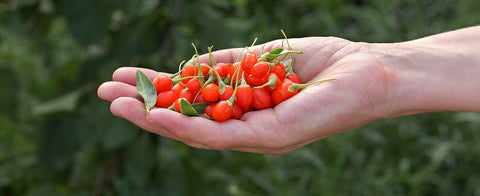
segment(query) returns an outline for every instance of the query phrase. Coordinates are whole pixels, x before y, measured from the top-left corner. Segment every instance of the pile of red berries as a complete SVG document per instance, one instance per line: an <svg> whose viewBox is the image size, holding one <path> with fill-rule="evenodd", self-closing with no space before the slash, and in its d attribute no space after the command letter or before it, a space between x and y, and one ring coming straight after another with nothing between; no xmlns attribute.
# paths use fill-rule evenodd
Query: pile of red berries
<svg viewBox="0 0 480 196"><path fill-rule="evenodd" d="M302 84L298 76L292 71L293 55L302 53L300 51L296 51L280 48L262 54L258 56L256 53L249 51L244 54L240 61L232 64L226 63L217 63L211 53L211 48L209 48L210 54L210 64L206 63L200 63L197 55L183 65L183 62L180 66L179 72L170 76L158 76L151 81L155 88L156 96L155 107L168 108L191 116L192 109L194 110L193 115L198 115L198 110L208 118L221 122L230 119L240 119L244 113L254 110L259 110L276 106L284 101L297 94L299 89L310 85L325 81L325 80L307 84ZM190 112L183 111L187 107ZM184 107L181 105L188 105Z"/></svg>

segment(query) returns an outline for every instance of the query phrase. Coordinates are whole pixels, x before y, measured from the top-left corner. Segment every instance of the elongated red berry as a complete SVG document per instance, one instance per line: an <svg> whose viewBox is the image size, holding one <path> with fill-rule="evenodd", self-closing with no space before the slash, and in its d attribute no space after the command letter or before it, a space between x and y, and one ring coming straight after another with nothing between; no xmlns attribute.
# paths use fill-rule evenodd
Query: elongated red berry
<svg viewBox="0 0 480 196"><path fill-rule="evenodd" d="M180 75L180 78L186 78L184 77L194 76L195 74L194 68L193 65L189 64L188 64L184 66ZM192 80L190 79L184 79L186 80L182 80L182 83L186 84L189 80Z"/></svg>
<svg viewBox="0 0 480 196"><path fill-rule="evenodd" d="M257 78L261 78L265 77L265 76L269 71L270 67L268 63L264 62L259 62L255 64L254 64L250 70L250 74Z"/></svg>
<svg viewBox="0 0 480 196"><path fill-rule="evenodd" d="M232 108L233 110L232 109L232 114L231 118L234 119L240 119L242 117L243 113L243 108L236 102L235 101Z"/></svg>
<svg viewBox="0 0 480 196"><path fill-rule="evenodd" d="M170 91L165 91L158 93L157 97L156 106L162 108L167 108L172 105L174 101L178 98L176 94L173 91L169 90Z"/></svg>
<svg viewBox="0 0 480 196"><path fill-rule="evenodd" d="M174 95L178 95L180 92L180 91L184 89L184 84L179 82L180 83L175 84L172 88L171 90L176 94Z"/></svg>
<svg viewBox="0 0 480 196"><path fill-rule="evenodd" d="M202 86L198 78L194 78L192 79L186 83L187 88L191 91L194 93L192 94L197 94L201 88Z"/></svg>
<svg viewBox="0 0 480 196"><path fill-rule="evenodd" d="M273 73L275 73L279 78L284 79L286 74L286 71L284 65L281 63L277 63L272 69L270 72Z"/></svg>
<svg viewBox="0 0 480 196"><path fill-rule="evenodd" d="M217 64L212 68L219 74L219 75L222 79L223 78L227 77L230 71L230 65L229 65L225 63L219 63ZM216 77L216 74L213 75Z"/></svg>
<svg viewBox="0 0 480 196"><path fill-rule="evenodd" d="M213 118L212 115L213 117L212 113L213 115L213 110L215 106L217 103L213 103L209 105L205 108L204 113L207 117Z"/></svg>
<svg viewBox="0 0 480 196"><path fill-rule="evenodd" d="M237 103L243 107L247 107L251 105L253 97L253 91L251 87L247 85L245 86L238 86L237 88L236 99L236 103Z"/></svg>
<svg viewBox="0 0 480 196"><path fill-rule="evenodd" d="M208 102L216 102L219 98L219 88L216 84L212 83L211 83L207 85L202 89L201 93L203 96L205 101Z"/></svg>
<svg viewBox="0 0 480 196"><path fill-rule="evenodd" d="M298 91L298 90L291 92L288 91L289 86L292 85L292 81L288 80L290 79L285 79L283 83L278 87L274 89L271 93L271 98L274 105L277 105L286 100L292 97L299 92Z"/></svg>
<svg viewBox="0 0 480 196"><path fill-rule="evenodd" d="M223 94L220 94L219 98L221 99L219 100L227 100L232 96L234 91L232 87L232 86L227 85L226 87L225 85L225 90ZM238 95L238 92L237 93Z"/></svg>
<svg viewBox="0 0 480 196"><path fill-rule="evenodd" d="M293 73L291 73L285 77L287 78L285 79L288 79L294 83L300 84L302 83L300 77L299 79L298 75L292 72Z"/></svg>
<svg viewBox="0 0 480 196"><path fill-rule="evenodd" d="M246 73L250 73L250 71L254 64L256 64L258 62L257 55L255 53L251 52L247 52L244 56L241 62L242 66L242 68Z"/></svg>
<svg viewBox="0 0 480 196"><path fill-rule="evenodd" d="M268 83L268 77L265 77L265 76L261 78L258 78L254 76L251 74L249 74L249 75L245 77L246 82L251 86L255 87L258 86L265 84L267 81Z"/></svg>
<svg viewBox="0 0 480 196"><path fill-rule="evenodd" d="M229 105L228 101L219 101L214 107L212 113L212 117L217 121L222 122L227 120L231 118L233 111L233 107L230 105Z"/></svg>
<svg viewBox="0 0 480 196"><path fill-rule="evenodd" d="M152 81L156 89L157 93L158 93L171 90L173 82L169 77L165 76L156 76Z"/></svg>
<svg viewBox="0 0 480 196"><path fill-rule="evenodd" d="M253 89L253 95L252 106L256 109L262 109L269 108L271 105L271 100L269 92L264 88L255 88L257 89Z"/></svg>
<svg viewBox="0 0 480 196"><path fill-rule="evenodd" d="M192 91L191 91L188 89L183 89L178 95L179 98L184 98L190 103L192 103L195 96Z"/></svg>

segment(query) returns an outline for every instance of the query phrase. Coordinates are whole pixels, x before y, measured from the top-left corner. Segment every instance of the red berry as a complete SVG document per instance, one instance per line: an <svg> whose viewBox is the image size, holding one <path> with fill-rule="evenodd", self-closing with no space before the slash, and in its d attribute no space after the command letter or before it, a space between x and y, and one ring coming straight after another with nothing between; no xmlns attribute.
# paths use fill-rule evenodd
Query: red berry
<svg viewBox="0 0 480 196"><path fill-rule="evenodd" d="M207 102L204 98L204 97L201 92L194 101L194 103L202 103Z"/></svg>
<svg viewBox="0 0 480 196"><path fill-rule="evenodd" d="M247 52L244 56L241 62L242 69L246 72L249 73L254 64L256 64L258 62L257 55L255 53L251 52Z"/></svg>
<svg viewBox="0 0 480 196"><path fill-rule="evenodd" d="M217 121L222 122L227 120L231 118L233 111L233 107L229 105L228 101L219 101L214 107L212 113L212 117Z"/></svg>
<svg viewBox="0 0 480 196"><path fill-rule="evenodd" d="M176 94L174 95L178 95L184 88L184 87L183 83L178 83L174 85L171 90Z"/></svg>
<svg viewBox="0 0 480 196"><path fill-rule="evenodd" d="M274 105L277 105L293 96L298 93L298 90L297 90L293 92L289 92L288 90L289 86L293 83L289 79L285 79L283 83L278 87L274 89L271 93L271 98Z"/></svg>
<svg viewBox="0 0 480 196"><path fill-rule="evenodd" d="M213 114L212 116L213 110L214 108L217 103L213 103L209 105L205 108L204 113L205 115L211 118L212 118Z"/></svg>
<svg viewBox="0 0 480 196"><path fill-rule="evenodd" d="M239 70L235 76L234 78L235 71L238 67L241 64L238 62L235 63L231 65L229 73L231 80L230 84L233 86L235 86L236 82L239 82L241 79L244 72L242 69Z"/></svg>
<svg viewBox="0 0 480 196"><path fill-rule="evenodd" d="M277 63L272 69L272 70L269 72L274 73L280 78L283 79L285 77L286 71L284 65L281 63Z"/></svg>
<svg viewBox="0 0 480 196"><path fill-rule="evenodd" d="M226 87L225 85L225 90L223 94L220 94L220 100L227 100L232 96L234 91L232 87L228 85Z"/></svg>
<svg viewBox="0 0 480 196"><path fill-rule="evenodd" d="M249 86L239 86L238 88L237 86L236 98L236 102L244 108L249 106L250 105L251 105L253 97L253 91L251 87Z"/></svg>
<svg viewBox="0 0 480 196"><path fill-rule="evenodd" d="M224 63L220 63L216 64L213 68L217 73L218 71L219 76L222 78L224 78L228 76L230 70L230 66L228 64ZM216 77L216 73L214 76Z"/></svg>
<svg viewBox="0 0 480 196"><path fill-rule="evenodd" d="M179 98L183 98L187 100L190 103L192 103L195 96L192 91L191 91L188 89L183 89L178 95Z"/></svg>
<svg viewBox="0 0 480 196"><path fill-rule="evenodd" d="M193 65L189 64L188 64L184 66L180 75L180 78L186 78L184 77L194 76L195 74L194 68ZM182 80L182 83L186 84L189 80L192 80L190 79L184 79L186 80Z"/></svg>
<svg viewBox="0 0 480 196"><path fill-rule="evenodd" d="M285 77L287 78L285 79L288 79L294 83L300 84L302 83L300 79L297 74L296 74L292 72L293 73L291 73Z"/></svg>
<svg viewBox="0 0 480 196"><path fill-rule="evenodd" d="M167 108L172 105L174 101L178 98L176 94L172 91L171 90L169 91L165 91L158 93L157 97L156 106L162 108Z"/></svg>
<svg viewBox="0 0 480 196"><path fill-rule="evenodd" d="M201 95L202 94L206 102L216 102L219 98L219 87L215 84L213 83L211 83L207 85L202 89Z"/></svg>
<svg viewBox="0 0 480 196"><path fill-rule="evenodd" d="M182 99L186 100L183 98L179 98L173 102L175 103L173 104L175 109L177 112L181 112L181 99ZM186 101L190 103L192 103L187 100Z"/></svg>
<svg viewBox="0 0 480 196"><path fill-rule="evenodd" d="M186 83L187 88L192 92L194 93L192 94L197 94L201 88L203 86L200 83L199 79L198 78L194 78L192 79Z"/></svg>
<svg viewBox="0 0 480 196"><path fill-rule="evenodd" d="M200 68L202 72L203 76L207 76L210 69L208 64L204 63L200 63ZM194 73L195 75L199 75L199 71L198 73L199 68L198 64L196 65L194 65Z"/></svg>
<svg viewBox="0 0 480 196"><path fill-rule="evenodd" d="M171 90L173 82L169 77L163 76L157 76L157 77L153 79L152 83L153 83L156 89L157 93L158 93Z"/></svg>
<svg viewBox="0 0 480 196"><path fill-rule="evenodd" d="M249 74L249 75L245 77L246 82L250 85L254 87L256 86L260 86L266 83L267 81L268 83L268 77L266 77L258 78L254 76L251 74Z"/></svg>
<svg viewBox="0 0 480 196"><path fill-rule="evenodd" d="M268 72L270 68L268 63L264 62L259 62L255 64L254 64L252 68L250 70L250 74L257 78L263 78Z"/></svg>
<svg viewBox="0 0 480 196"><path fill-rule="evenodd" d="M236 101L233 105L232 115L231 118L234 119L240 119L242 117L243 113L243 109Z"/></svg>
<svg viewBox="0 0 480 196"><path fill-rule="evenodd" d="M253 95L252 106L256 109L262 109L269 108L271 105L271 100L270 95L266 89L264 88L257 88L253 89Z"/></svg>

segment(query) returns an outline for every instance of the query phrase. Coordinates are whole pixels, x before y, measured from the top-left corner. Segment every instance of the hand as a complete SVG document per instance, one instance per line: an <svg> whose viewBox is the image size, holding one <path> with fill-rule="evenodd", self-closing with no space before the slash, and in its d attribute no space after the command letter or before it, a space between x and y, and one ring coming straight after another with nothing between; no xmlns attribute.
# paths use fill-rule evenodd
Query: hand
<svg viewBox="0 0 480 196"><path fill-rule="evenodd" d="M135 81L135 73L137 69L142 70L148 77L152 78L159 74L165 74L146 69L127 67L116 70L113 75L113 81L107 82L101 85L98 90L98 96L103 99L111 101L111 113L125 119L148 131L183 142L193 147L220 150L227 149L276 155L286 153L323 138L355 128L380 118L385 115L385 105L389 90L389 85L383 64L370 52L371 44L352 42L338 38L328 37L308 37L310 38L288 39L294 50L300 50L305 53L296 56L294 70L305 83L326 79L338 79L305 88L295 96L272 108L245 113L241 120L230 120L221 123L199 117L188 117L176 112L160 108L153 108L149 114L137 108L145 108L136 92ZM213 52L216 62L234 62L241 49L229 49ZM264 51L268 51L281 46L281 40L265 43ZM262 46L254 46L253 51L259 54ZM202 55L200 60L208 63L208 55Z"/></svg>

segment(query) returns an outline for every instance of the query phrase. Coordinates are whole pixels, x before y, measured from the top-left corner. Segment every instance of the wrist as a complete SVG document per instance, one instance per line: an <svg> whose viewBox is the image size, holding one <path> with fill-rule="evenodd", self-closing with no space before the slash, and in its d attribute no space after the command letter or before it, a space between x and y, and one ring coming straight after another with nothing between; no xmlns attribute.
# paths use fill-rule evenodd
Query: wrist
<svg viewBox="0 0 480 196"><path fill-rule="evenodd" d="M452 32L408 42L385 44L372 44L371 51L384 66L385 71L389 88L388 98L385 104L384 109L386 117L392 117L423 112L444 111L480 111L480 55L475 53L480 48L467 39L458 40L460 35L450 35L459 32Z"/></svg>

